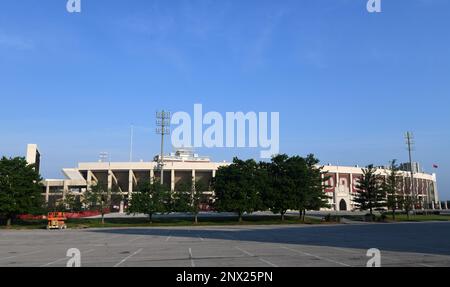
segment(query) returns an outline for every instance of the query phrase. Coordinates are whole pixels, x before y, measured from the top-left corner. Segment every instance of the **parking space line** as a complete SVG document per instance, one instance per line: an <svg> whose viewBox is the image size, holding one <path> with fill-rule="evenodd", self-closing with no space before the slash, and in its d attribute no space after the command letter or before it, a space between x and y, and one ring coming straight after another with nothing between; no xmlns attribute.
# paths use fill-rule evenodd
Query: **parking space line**
<svg viewBox="0 0 450 287"><path fill-rule="evenodd" d="M350 265L337 261L327 258L316 255L306 252L305 252L298 250L293 249L283 246L282 247L282 248L290 251L293 252L304 255L316 258L322 260L337 264L343 266L347 267L351 267Z"/></svg>
<svg viewBox="0 0 450 287"><path fill-rule="evenodd" d="M40 266L41 267L47 267L54 264L58 263L65 260L69 260L70 258L66 256L66 257L61 258L54 261ZM95 249L91 249L84 252L81 252L81 255L87 254L92 252L96 250Z"/></svg>
<svg viewBox="0 0 450 287"><path fill-rule="evenodd" d="M279 267L275 264L274 264L271 262L262 258L259 258L259 260L273 267Z"/></svg>
<svg viewBox="0 0 450 287"><path fill-rule="evenodd" d="M236 249L242 252L251 257L255 257L255 255L241 248L236 246L235 249Z"/></svg>
<svg viewBox="0 0 450 287"><path fill-rule="evenodd" d="M192 253L192 249L190 247L189 250L189 258L191 263L191 267L195 267L195 264Z"/></svg>
<svg viewBox="0 0 450 287"><path fill-rule="evenodd" d="M434 266L426 264L421 263L417 264L424 267L433 268Z"/></svg>
<svg viewBox="0 0 450 287"><path fill-rule="evenodd" d="M130 243L138 240L144 237L143 235L139 236L138 236L128 241L128 243Z"/></svg>
<svg viewBox="0 0 450 287"><path fill-rule="evenodd" d="M126 257L120 261L120 262L113 266L113 267L117 267L124 263L125 262L132 257L136 255L142 251L143 250L142 248L136 251L132 254Z"/></svg>
<svg viewBox="0 0 450 287"><path fill-rule="evenodd" d="M404 260L392 257L390 256L392 255L386 255L382 250L382 260L386 260L399 263L406 263ZM331 248L352 254L355 254L362 255L362 258L365 258L365 253L361 253L356 251L345 249L346 248L331 247ZM423 263L413 263L423 267L436 267L431 265Z"/></svg>
<svg viewBox="0 0 450 287"><path fill-rule="evenodd" d="M251 257L257 257L259 261L260 261L269 265L273 267L278 267L277 265L265 259L259 257L241 248L237 246L234 248L236 249L247 255Z"/></svg>
<svg viewBox="0 0 450 287"><path fill-rule="evenodd" d="M31 255L42 252L42 250L38 250L38 251L29 252L29 253L20 254L12 256L0 258L0 262L2 260L6 260L15 258L24 256Z"/></svg>

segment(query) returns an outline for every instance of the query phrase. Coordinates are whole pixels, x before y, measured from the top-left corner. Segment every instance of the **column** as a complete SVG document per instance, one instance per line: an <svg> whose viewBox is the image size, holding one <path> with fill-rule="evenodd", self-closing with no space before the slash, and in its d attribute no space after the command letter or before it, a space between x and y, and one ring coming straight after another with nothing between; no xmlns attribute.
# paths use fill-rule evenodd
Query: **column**
<svg viewBox="0 0 450 287"><path fill-rule="evenodd" d="M171 191L175 191L175 171L172 167L171 172L171 183L170 188L171 186Z"/></svg>
<svg viewBox="0 0 450 287"><path fill-rule="evenodd" d="M49 182L46 182L46 192L45 197L45 201L48 205L49 199L50 187Z"/></svg>
<svg viewBox="0 0 450 287"><path fill-rule="evenodd" d="M353 210L354 209L353 196L353 175L351 171L349 174L349 180L350 180L349 185L349 189L350 205L350 210Z"/></svg>
<svg viewBox="0 0 450 287"><path fill-rule="evenodd" d="M108 170L108 179L107 177L108 184L107 182L108 186L107 187L108 191L112 191L112 171L110 170Z"/></svg>
<svg viewBox="0 0 450 287"><path fill-rule="evenodd" d="M131 198L133 191L133 171L131 170L129 170L129 177L128 192L129 198Z"/></svg>
<svg viewBox="0 0 450 287"><path fill-rule="evenodd" d="M333 198L334 202L334 210L337 211L338 211L337 194L337 193L339 190L339 173L338 170L335 174L334 190L334 194Z"/></svg>
<svg viewBox="0 0 450 287"><path fill-rule="evenodd" d="M64 180L63 189L63 200L65 199L66 195L69 191L68 184L66 180Z"/></svg>
<svg viewBox="0 0 450 287"><path fill-rule="evenodd" d="M196 182L196 171L194 168L192 171L192 180L195 185Z"/></svg>
<svg viewBox="0 0 450 287"><path fill-rule="evenodd" d="M87 190L90 190L92 185L92 173L89 169L87 172Z"/></svg>

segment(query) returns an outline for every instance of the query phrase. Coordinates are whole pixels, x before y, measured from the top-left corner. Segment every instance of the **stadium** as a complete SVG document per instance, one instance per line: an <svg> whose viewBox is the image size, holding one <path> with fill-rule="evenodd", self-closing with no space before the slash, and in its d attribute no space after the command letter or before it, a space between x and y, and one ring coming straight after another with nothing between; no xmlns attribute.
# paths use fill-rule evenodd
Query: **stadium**
<svg viewBox="0 0 450 287"><path fill-rule="evenodd" d="M115 211L124 212L127 206L127 202L132 196L138 185L143 182L161 180L160 156L156 156L152 162L111 162L103 160L96 162L89 162L79 163L77 168L64 168L62 171L66 179L44 179L43 184L43 195L49 207L54 207L69 193L80 197L90 186L98 184L106 184L109 190L116 190L118 195L112 206ZM163 178L164 184L170 187L171 191L176 191L177 184L183 181L192 179L196 182L200 181L209 186L217 171L221 166L230 165L226 162L214 162L208 157L199 156L189 149L180 149L164 157ZM357 191L356 187L358 180L363 175L363 168L356 166L350 167L344 166L329 165L324 166L328 179L326 183L326 191L330 198L329 202L331 210L342 211L351 211L356 209L353 199ZM439 201L436 174L423 173L416 162L413 166L414 191L412 191L410 164L401 164L400 178L402 195L415 194L418 199L417 209L439 209L443 207ZM27 150L27 161L31 164L35 164L39 170L40 153L36 144L29 144ZM377 172L382 176L387 176L390 172L387 167L378 167ZM212 199L201 208L209 211L212 203ZM213 195L213 191L209 190L205 194Z"/></svg>

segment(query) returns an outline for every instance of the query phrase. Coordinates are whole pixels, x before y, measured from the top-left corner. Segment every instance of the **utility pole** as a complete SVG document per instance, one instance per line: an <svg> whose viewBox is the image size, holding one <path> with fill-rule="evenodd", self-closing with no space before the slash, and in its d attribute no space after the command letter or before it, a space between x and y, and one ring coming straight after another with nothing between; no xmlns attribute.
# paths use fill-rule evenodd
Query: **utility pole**
<svg viewBox="0 0 450 287"><path fill-rule="evenodd" d="M413 135L411 132L407 132L405 136L407 146L408 150L409 158L410 169L411 177L411 195L413 199L413 210L415 210L416 199L415 188L414 175L414 171L412 157L412 149L414 144L413 139Z"/></svg>
<svg viewBox="0 0 450 287"><path fill-rule="evenodd" d="M167 112L163 110L161 112L157 112L156 115L156 123L157 127L156 129L156 133L161 135L161 151L159 161L158 163L161 175L160 177L162 186L164 183L164 136L169 134L170 132L170 112Z"/></svg>

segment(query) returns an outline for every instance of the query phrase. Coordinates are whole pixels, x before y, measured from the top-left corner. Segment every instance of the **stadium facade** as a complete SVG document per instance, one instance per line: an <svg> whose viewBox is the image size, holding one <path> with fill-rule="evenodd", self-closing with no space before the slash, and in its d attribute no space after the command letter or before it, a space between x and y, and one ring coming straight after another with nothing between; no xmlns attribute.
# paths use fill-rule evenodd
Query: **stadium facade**
<svg viewBox="0 0 450 287"><path fill-rule="evenodd" d="M158 155L150 162L114 162L104 161L79 163L77 168L66 168L62 169L65 179L44 179L43 184L44 188L43 195L49 206L54 206L69 193L79 196L86 192L90 186L101 183L107 185L108 189L113 189L120 195L120 200L114 204L118 211L123 211L126 206L127 199L131 198L139 183L160 180L161 172ZM176 191L176 187L179 182L192 179L204 182L207 187L220 167L230 165L226 162L213 162L207 157L201 157L187 149L181 149L164 157L163 179L165 185L170 186L171 191ZM344 166L326 165L324 169L328 178L326 193L330 196L329 202L332 210L355 210L353 199L357 191L357 183L363 172L363 168L356 166L352 167ZM417 197L419 203L418 208L441 209L439 201L437 186L436 174L429 174L416 170L413 177L415 189L414 193ZM412 194L411 173L406 169L400 172L401 194ZM28 145L27 152L27 161L31 164L36 164L39 169L40 154L36 145ZM387 176L391 170L385 167L379 167L377 171L381 176ZM213 191L204 191L212 195Z"/></svg>

